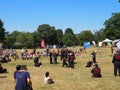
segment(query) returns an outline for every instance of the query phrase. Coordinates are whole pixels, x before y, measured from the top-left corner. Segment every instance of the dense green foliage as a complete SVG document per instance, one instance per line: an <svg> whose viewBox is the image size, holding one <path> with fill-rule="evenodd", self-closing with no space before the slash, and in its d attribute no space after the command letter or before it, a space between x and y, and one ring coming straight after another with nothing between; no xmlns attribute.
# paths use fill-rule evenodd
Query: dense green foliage
<svg viewBox="0 0 120 90"><path fill-rule="evenodd" d="M112 17L105 21L104 26L105 24L105 30L104 31L105 37L106 37L113 40L115 39L119 39L120 37L120 13L114 13L113 12Z"/></svg>
<svg viewBox="0 0 120 90"><path fill-rule="evenodd" d="M3 41L5 38L5 29L3 27L3 23L0 19L0 42L4 42Z"/></svg>
<svg viewBox="0 0 120 90"><path fill-rule="evenodd" d="M66 28L65 32L64 34L62 29L55 29L55 27L48 24L43 24L38 26L37 30L32 33L28 32L20 32L17 30L11 33L6 33L4 28L3 27L3 23L0 19L0 42L4 42L9 47L16 48L29 47L27 48L39 47L41 39L44 39L45 41L45 45L56 45L61 46L65 45L68 46L79 45L83 45L83 42L88 41L90 42L95 41L97 44L100 40L101 41L106 38L113 39L111 40L119 39L120 37L120 13L113 13L111 17L107 20L104 22L105 28L103 28L99 30L94 32L94 33L89 30L83 30L83 31L76 34L74 34L73 30L70 28Z"/></svg>
<svg viewBox="0 0 120 90"><path fill-rule="evenodd" d="M96 39L94 34L90 31L88 30L84 30L86 31L82 31L78 36L80 45L83 45L83 41L84 42L90 41L89 42L95 41L95 39Z"/></svg>

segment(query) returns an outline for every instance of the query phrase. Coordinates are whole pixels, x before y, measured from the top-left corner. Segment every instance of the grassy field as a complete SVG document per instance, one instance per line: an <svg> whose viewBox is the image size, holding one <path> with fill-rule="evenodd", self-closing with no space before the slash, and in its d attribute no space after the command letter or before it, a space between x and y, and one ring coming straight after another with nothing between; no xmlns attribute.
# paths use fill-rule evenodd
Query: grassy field
<svg viewBox="0 0 120 90"><path fill-rule="evenodd" d="M33 82L33 86L34 90L120 90L120 77L114 77L113 72L113 65L111 62L112 60L110 47L103 47L97 54L97 61L101 69L103 78L91 78L91 74L90 72L93 67L87 68L85 66L88 61L91 60L91 53L93 50L97 50L97 47L92 47L90 48L89 48L79 56L76 56L75 64L75 68L74 69L68 68L63 68L62 65L62 60L61 62L59 57L58 60L59 64L55 65L53 64L49 64L49 57L41 57L40 60L43 64L43 66L41 67L34 67L33 62L33 60L23 60L19 59L15 61L12 61L8 63L5 63L4 66L8 69L8 73L4 74L0 74L0 77L6 76L6 78L0 78L0 90L14 90L15 82L13 76L13 74L15 70L16 65L21 64L26 64L30 73L32 82ZM53 79L55 83L50 85L45 85L44 82L44 75L46 71L50 71L50 75ZM78 48L77 47L73 47L70 49L74 50L78 50Z"/></svg>

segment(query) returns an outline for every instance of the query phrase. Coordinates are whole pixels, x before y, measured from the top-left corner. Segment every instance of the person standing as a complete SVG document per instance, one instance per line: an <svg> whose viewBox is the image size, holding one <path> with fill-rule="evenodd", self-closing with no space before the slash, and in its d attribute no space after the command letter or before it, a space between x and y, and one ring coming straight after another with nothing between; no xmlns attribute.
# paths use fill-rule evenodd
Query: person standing
<svg viewBox="0 0 120 90"><path fill-rule="evenodd" d="M114 49L112 44L111 47L111 57L114 53Z"/></svg>
<svg viewBox="0 0 120 90"><path fill-rule="evenodd" d="M114 76L117 76L117 71L120 77L120 51L118 50L117 49L116 54L114 54L112 61L112 62L114 65Z"/></svg>
<svg viewBox="0 0 120 90"><path fill-rule="evenodd" d="M57 59L58 55L54 50L53 54L54 64L57 64Z"/></svg>
<svg viewBox="0 0 120 90"><path fill-rule="evenodd" d="M30 75L28 71L27 73L27 66L26 65L22 65L21 68L14 73L14 77L16 81L15 90L33 90L32 85L32 83L30 79Z"/></svg>
<svg viewBox="0 0 120 90"><path fill-rule="evenodd" d="M96 54L94 50L91 54L92 56L93 63L96 63Z"/></svg>
<svg viewBox="0 0 120 90"><path fill-rule="evenodd" d="M75 56L74 52L72 51L70 51L69 54L68 58L69 66L70 68L74 69L74 60L76 59Z"/></svg>
<svg viewBox="0 0 120 90"><path fill-rule="evenodd" d="M63 68L66 64L66 67L68 67L68 65L66 61L67 61L66 57L64 56L62 60L63 62L62 66Z"/></svg>
<svg viewBox="0 0 120 90"><path fill-rule="evenodd" d="M53 64L52 59L53 54L50 50L49 54L50 60L50 64Z"/></svg>

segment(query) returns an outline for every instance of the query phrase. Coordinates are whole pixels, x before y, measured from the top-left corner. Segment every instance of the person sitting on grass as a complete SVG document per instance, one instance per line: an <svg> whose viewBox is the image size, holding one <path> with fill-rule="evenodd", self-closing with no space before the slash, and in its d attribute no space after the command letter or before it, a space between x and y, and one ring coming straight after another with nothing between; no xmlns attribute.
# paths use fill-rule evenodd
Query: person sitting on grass
<svg viewBox="0 0 120 90"><path fill-rule="evenodd" d="M53 79L49 76L49 72L47 72L45 73L44 82L46 84L50 84L54 83Z"/></svg>
<svg viewBox="0 0 120 90"><path fill-rule="evenodd" d="M91 70L92 76L92 77L97 78L98 77L102 77L101 72L101 70L98 66L98 64L93 65L96 66Z"/></svg>
<svg viewBox="0 0 120 90"><path fill-rule="evenodd" d="M39 61L39 57L37 56L35 56L34 61L34 65L35 67L39 67L43 64L40 62Z"/></svg>
<svg viewBox="0 0 120 90"><path fill-rule="evenodd" d="M3 67L1 63L0 64L0 73L7 73L7 69Z"/></svg>

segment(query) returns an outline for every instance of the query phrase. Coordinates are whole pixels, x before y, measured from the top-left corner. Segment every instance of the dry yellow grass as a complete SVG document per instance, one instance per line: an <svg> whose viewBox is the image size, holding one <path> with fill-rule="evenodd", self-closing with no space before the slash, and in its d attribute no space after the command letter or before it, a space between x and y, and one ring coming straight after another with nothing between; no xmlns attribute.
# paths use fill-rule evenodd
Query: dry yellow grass
<svg viewBox="0 0 120 90"><path fill-rule="evenodd" d="M93 67L87 68L85 67L86 63L90 60L91 60L91 53L92 51L97 49L97 47L91 47L86 50L86 54L85 52L81 54L82 55L76 57L76 61L75 68L73 69L67 68L63 68L62 65L62 61L60 61L59 57L58 60L59 64L55 65L52 64L51 66L49 63L49 57L41 57L40 60L43 64L43 66L41 67L34 67L33 64L33 60L23 60L19 59L15 61L12 61L8 63L5 63L4 65L8 70L9 73L4 74L0 74L0 77L2 76L6 76L6 78L0 78L0 85L0 90L14 90L15 82L13 78L13 74L15 70L16 65L21 64L26 64L28 68L29 73L30 72L34 90L118 90L120 89L119 80L120 82L120 77L114 77L113 72L113 65L111 62L112 58L111 56L110 47L103 47L99 53L97 53L97 61L102 71L102 78L91 78L91 74L90 72L92 68ZM50 85L44 85L44 75L46 71L48 71L50 72L50 76L54 79L55 83ZM78 50L78 48L77 47L73 47L70 49L74 50Z"/></svg>

